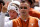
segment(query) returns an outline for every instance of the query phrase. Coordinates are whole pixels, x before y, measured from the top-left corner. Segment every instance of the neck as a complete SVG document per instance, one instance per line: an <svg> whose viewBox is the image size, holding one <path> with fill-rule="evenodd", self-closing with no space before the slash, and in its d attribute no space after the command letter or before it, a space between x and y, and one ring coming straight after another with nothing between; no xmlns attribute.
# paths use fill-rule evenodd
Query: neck
<svg viewBox="0 0 40 27"><path fill-rule="evenodd" d="M22 15L20 16L22 20L28 20L29 16L30 15L26 15L24 16Z"/></svg>

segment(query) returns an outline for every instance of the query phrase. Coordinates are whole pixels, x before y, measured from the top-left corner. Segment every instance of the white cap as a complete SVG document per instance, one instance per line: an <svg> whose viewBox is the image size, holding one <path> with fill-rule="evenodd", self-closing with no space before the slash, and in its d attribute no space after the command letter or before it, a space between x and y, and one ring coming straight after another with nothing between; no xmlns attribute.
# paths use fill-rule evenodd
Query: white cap
<svg viewBox="0 0 40 27"><path fill-rule="evenodd" d="M14 1L12 0L13 3L19 5L20 5L20 2L18 1Z"/></svg>
<svg viewBox="0 0 40 27"><path fill-rule="evenodd" d="M9 10L13 10L17 12L19 15L19 8L15 5L13 5L11 4L15 2L10 2L7 9Z"/></svg>

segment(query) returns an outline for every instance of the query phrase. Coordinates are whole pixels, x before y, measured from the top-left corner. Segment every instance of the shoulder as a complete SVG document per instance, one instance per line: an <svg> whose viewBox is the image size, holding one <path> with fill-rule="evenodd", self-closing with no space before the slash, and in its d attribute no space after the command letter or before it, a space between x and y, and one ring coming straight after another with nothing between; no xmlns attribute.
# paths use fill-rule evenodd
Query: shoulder
<svg viewBox="0 0 40 27"><path fill-rule="evenodd" d="M38 20L40 20L36 17L30 17L30 18L29 22L33 23L38 24Z"/></svg>
<svg viewBox="0 0 40 27"><path fill-rule="evenodd" d="M30 16L30 19L37 21L40 20L36 17L34 17Z"/></svg>
<svg viewBox="0 0 40 27"><path fill-rule="evenodd" d="M20 20L19 16L18 18L11 20L14 22Z"/></svg>

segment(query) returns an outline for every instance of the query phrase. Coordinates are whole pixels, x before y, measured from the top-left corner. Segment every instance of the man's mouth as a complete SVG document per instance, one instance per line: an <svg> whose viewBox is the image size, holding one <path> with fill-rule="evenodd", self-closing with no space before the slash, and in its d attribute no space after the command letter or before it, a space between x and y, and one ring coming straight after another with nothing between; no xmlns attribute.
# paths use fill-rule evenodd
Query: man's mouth
<svg viewBox="0 0 40 27"><path fill-rule="evenodd" d="M21 12L24 14L25 14L25 12Z"/></svg>

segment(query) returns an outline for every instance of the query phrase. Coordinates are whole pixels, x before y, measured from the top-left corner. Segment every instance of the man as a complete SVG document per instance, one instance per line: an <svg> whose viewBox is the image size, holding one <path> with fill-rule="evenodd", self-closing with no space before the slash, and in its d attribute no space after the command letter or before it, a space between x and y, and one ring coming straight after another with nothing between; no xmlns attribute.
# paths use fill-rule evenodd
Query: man
<svg viewBox="0 0 40 27"><path fill-rule="evenodd" d="M19 6L20 2L17 1L11 2L9 3L9 5L8 5L8 10L9 12L8 12L10 17L5 17L5 22L12 20L12 19L16 19L19 16L18 14L19 14L19 11L18 11L19 10L19 7L18 6ZM15 5L16 4L16 2L19 3L19 4ZM18 6L17 6L18 5Z"/></svg>
<svg viewBox="0 0 40 27"><path fill-rule="evenodd" d="M0 0L0 27L3 27L4 25L3 23L4 23L4 15L5 15L5 13L8 10L5 8L6 6L4 6L5 4L3 0ZM1 20L2 18L3 20ZM3 17L2 16L3 16ZM3 22L3 23L2 23ZM3 25L3 26L2 25Z"/></svg>
<svg viewBox="0 0 40 27"><path fill-rule="evenodd" d="M10 3L12 6L13 4L16 5L16 9L18 6L18 9L20 4L19 1L13 1L9 3L9 6L7 3L8 9L10 6L9 7ZM8 12L6 15L7 16L9 16Z"/></svg>
<svg viewBox="0 0 40 27"><path fill-rule="evenodd" d="M38 19L35 17L33 17L29 16L30 5L26 2L24 1L22 1L19 7L20 9L19 10L20 14L19 18L15 19L14 19L11 21L5 23L4 27L39 27L38 24ZM9 24L9 22L10 22L10 23Z"/></svg>
<svg viewBox="0 0 40 27"><path fill-rule="evenodd" d="M6 14L7 11L7 5L5 3L4 7L2 3L1 2L2 9L1 7L0 19L0 27L2 27L4 26L3 22L4 23L5 12ZM2 20L1 21L1 19L2 19ZM2 25L3 25L3 26L2 26Z"/></svg>
<svg viewBox="0 0 40 27"><path fill-rule="evenodd" d="M35 0L26 0L26 2L28 2L31 8L30 9L30 13L29 11L30 16L36 17L40 18L40 10L39 12L37 11L38 9L37 10L33 8L34 6Z"/></svg>

